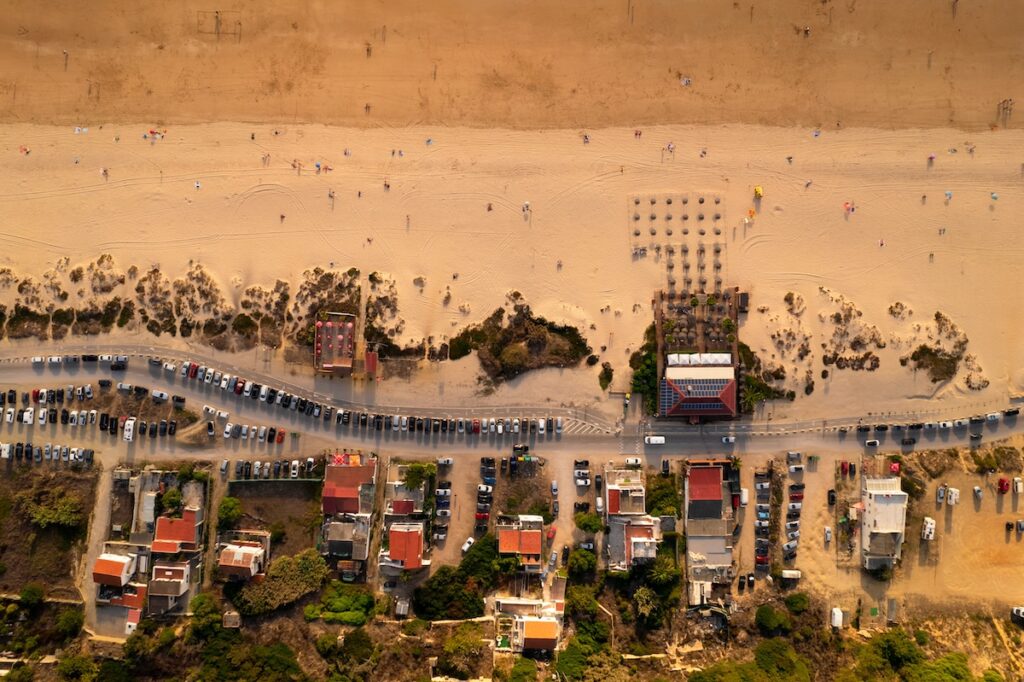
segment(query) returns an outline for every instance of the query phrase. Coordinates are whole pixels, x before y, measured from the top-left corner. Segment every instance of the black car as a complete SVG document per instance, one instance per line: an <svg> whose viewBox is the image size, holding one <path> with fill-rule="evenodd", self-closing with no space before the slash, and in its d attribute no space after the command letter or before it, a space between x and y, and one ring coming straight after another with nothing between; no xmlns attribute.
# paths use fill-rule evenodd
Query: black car
<svg viewBox="0 0 1024 682"><path fill-rule="evenodd" d="M349 425L351 420L351 411L346 410L341 417L341 423L345 425Z"/></svg>
<svg viewBox="0 0 1024 682"><path fill-rule="evenodd" d="M46 402L49 404L55 404L56 400L56 391L52 390L48 390L47 393Z"/></svg>
<svg viewBox="0 0 1024 682"><path fill-rule="evenodd" d="M297 405L297 410L300 412L304 412L308 403L306 399L299 397Z"/></svg>
<svg viewBox="0 0 1024 682"><path fill-rule="evenodd" d="M55 408L50 408L48 411L48 421L51 423L55 423L57 420L57 412Z"/></svg>
<svg viewBox="0 0 1024 682"><path fill-rule="evenodd" d="M874 425L874 430L876 431L883 432L888 430L889 426L885 424Z"/></svg>
<svg viewBox="0 0 1024 682"><path fill-rule="evenodd" d="M482 466L494 467L496 463L495 458L491 457L482 457L480 460Z"/></svg>
<svg viewBox="0 0 1024 682"><path fill-rule="evenodd" d="M97 382L101 388L108 388L112 387L112 381L107 379L101 379ZM58 400L61 400L60 396L58 396Z"/></svg>
<svg viewBox="0 0 1024 682"><path fill-rule="evenodd" d="M456 428L456 420L453 418L451 418L447 420L448 426L448 431L451 432L455 432Z"/></svg>
<svg viewBox="0 0 1024 682"><path fill-rule="evenodd" d="M792 550L794 551L784 552L783 557L784 561L791 561L796 559L797 555L797 550Z"/></svg>
<svg viewBox="0 0 1024 682"><path fill-rule="evenodd" d="M789 489L791 491L801 491L805 490L805 483L793 483L795 484L790 484Z"/></svg>
<svg viewBox="0 0 1024 682"><path fill-rule="evenodd" d="M107 413L100 414L99 427L101 431L107 430L109 423L109 417Z"/></svg>
<svg viewBox="0 0 1024 682"><path fill-rule="evenodd" d="M442 433L446 433L448 430L448 425L447 420L443 419L442 418L440 426L440 429Z"/></svg>
<svg viewBox="0 0 1024 682"><path fill-rule="evenodd" d="M440 480L437 485L438 489L452 489L452 482L447 480Z"/></svg>
<svg viewBox="0 0 1024 682"><path fill-rule="evenodd" d="M277 395L278 393L277 389L272 388L268 390L266 401L269 404L273 404L276 400Z"/></svg>
<svg viewBox="0 0 1024 682"><path fill-rule="evenodd" d="M374 427L377 431L381 431L383 429L384 423L383 417L380 415L374 415Z"/></svg>
<svg viewBox="0 0 1024 682"><path fill-rule="evenodd" d="M168 423L168 435L173 436L176 434L177 426L176 420L171 419Z"/></svg>
<svg viewBox="0 0 1024 682"><path fill-rule="evenodd" d="M367 425L369 417L368 413L364 412L361 412L359 418L359 423L361 427L365 427Z"/></svg>
<svg viewBox="0 0 1024 682"><path fill-rule="evenodd" d="M668 476L670 473L670 463L668 459L662 459L662 470L661 472L662 476Z"/></svg>
<svg viewBox="0 0 1024 682"><path fill-rule="evenodd" d="M245 461L244 466L243 473L244 477L248 479L251 475L252 465L250 461Z"/></svg>
<svg viewBox="0 0 1024 682"><path fill-rule="evenodd" d="M836 503L836 492L833 488L828 491L828 502L829 506L834 506Z"/></svg>
<svg viewBox="0 0 1024 682"><path fill-rule="evenodd" d="M207 434L209 437L213 437L215 433L214 427L214 423L212 421L208 421L207 424Z"/></svg>
<svg viewBox="0 0 1024 682"><path fill-rule="evenodd" d="M157 437L159 430L159 425L155 420L149 424L149 432L148 434L151 439Z"/></svg>
<svg viewBox="0 0 1024 682"><path fill-rule="evenodd" d="M143 397L149 394L149 390L147 387L141 386L137 386L133 387L134 394L138 397Z"/></svg>
<svg viewBox="0 0 1024 682"><path fill-rule="evenodd" d="M570 550L569 546L565 545L562 549L562 563L563 565L567 563L569 558Z"/></svg>
<svg viewBox="0 0 1024 682"><path fill-rule="evenodd" d="M242 460L236 460L235 465L235 477L238 478L242 475L244 468L244 464Z"/></svg>
<svg viewBox="0 0 1024 682"><path fill-rule="evenodd" d="M500 462L501 470L503 473L507 471L508 463L508 458L506 457L502 457Z"/></svg>
<svg viewBox="0 0 1024 682"><path fill-rule="evenodd" d="M83 456L86 463L90 465L93 463L94 455L94 449L85 449L83 452Z"/></svg>
<svg viewBox="0 0 1024 682"><path fill-rule="evenodd" d="M325 406L323 413L323 418L325 422L330 422L334 412L334 408L331 406ZM390 416L388 420L390 423Z"/></svg>
<svg viewBox="0 0 1024 682"><path fill-rule="evenodd" d="M148 422L140 420L139 423L138 433L141 438L147 435Z"/></svg>
<svg viewBox="0 0 1024 682"><path fill-rule="evenodd" d="M598 474L594 476L594 481L595 487L597 492L600 493L602 489L603 481L602 475Z"/></svg>
<svg viewBox="0 0 1024 682"><path fill-rule="evenodd" d="M985 420L984 417L978 416L973 416L969 418L969 423L972 424L983 424Z"/></svg>
<svg viewBox="0 0 1024 682"><path fill-rule="evenodd" d="M307 416L311 416L314 413L316 406L312 401L308 401L305 408L304 412Z"/></svg>
<svg viewBox="0 0 1024 682"><path fill-rule="evenodd" d="M279 477L281 468L281 462L282 461L278 460L274 462L273 469L273 475L276 479Z"/></svg>
<svg viewBox="0 0 1024 682"><path fill-rule="evenodd" d="M924 425L923 423L911 423L908 428L911 430L919 430L923 429Z"/></svg>
<svg viewBox="0 0 1024 682"><path fill-rule="evenodd" d="M1017 408L1010 408L1003 411L1003 415L1007 417L1019 415L1021 409Z"/></svg>
<svg viewBox="0 0 1024 682"><path fill-rule="evenodd" d="M416 418L416 431L421 433L424 429L424 422L423 418Z"/></svg>
<svg viewBox="0 0 1024 682"><path fill-rule="evenodd" d="M474 527L474 532L479 533L484 533L488 531L488 526L485 522L484 524L476 524Z"/></svg>
<svg viewBox="0 0 1024 682"><path fill-rule="evenodd" d="M24 445L20 442L15 445L15 457L19 460L23 458L23 453Z"/></svg>
<svg viewBox="0 0 1024 682"><path fill-rule="evenodd" d="M553 433L554 423L553 418L549 417L547 417L546 422L546 426L548 434Z"/></svg>
<svg viewBox="0 0 1024 682"><path fill-rule="evenodd" d="M109 423L109 433L112 435L116 435L118 431L119 425L119 420L115 417L112 416Z"/></svg>
<svg viewBox="0 0 1024 682"><path fill-rule="evenodd" d="M13 389L9 389L6 395L7 402L11 404L15 404L17 400L17 392Z"/></svg>
<svg viewBox="0 0 1024 682"><path fill-rule="evenodd" d="M110 366L110 371L122 371L126 370L126 363L122 362L112 362Z"/></svg>
<svg viewBox="0 0 1024 682"><path fill-rule="evenodd" d="M578 512L582 512L586 513L589 512L590 506L590 502L574 502L574 511Z"/></svg>
<svg viewBox="0 0 1024 682"><path fill-rule="evenodd" d="M787 512L786 516L787 520L796 520L800 519L800 511L794 511L796 510Z"/></svg>
<svg viewBox="0 0 1024 682"><path fill-rule="evenodd" d="M168 424L167 420L161 420L159 424L159 436L163 437L167 435L168 429Z"/></svg>
<svg viewBox="0 0 1024 682"><path fill-rule="evenodd" d="M60 420L61 424L69 424L69 412L67 408L62 408L60 416Z"/></svg>
<svg viewBox="0 0 1024 682"><path fill-rule="evenodd" d="M186 403L186 398L182 396L176 395L172 395L172 404L176 407L183 407Z"/></svg>
<svg viewBox="0 0 1024 682"><path fill-rule="evenodd" d="M83 362L98 362L98 355L90 354L82 354L81 358Z"/></svg>
<svg viewBox="0 0 1024 682"><path fill-rule="evenodd" d="M160 359L156 358L148 358L148 364L151 366L157 367L161 367L162 363Z"/></svg>
<svg viewBox="0 0 1024 682"><path fill-rule="evenodd" d="M36 462L42 462L42 450L41 446L35 446L34 451L34 457L33 457Z"/></svg>
<svg viewBox="0 0 1024 682"><path fill-rule="evenodd" d="M856 473L856 467L855 463L851 462L849 466L849 475L851 478L855 477Z"/></svg>
<svg viewBox="0 0 1024 682"><path fill-rule="evenodd" d="M582 460L574 460L574 469L588 469L590 465L589 460L586 459Z"/></svg>
<svg viewBox="0 0 1024 682"><path fill-rule="evenodd" d="M901 439L901 444L905 446L910 446L916 444L916 439L912 437L906 437Z"/></svg>
<svg viewBox="0 0 1024 682"><path fill-rule="evenodd" d="M276 427L270 427L268 431L267 438L267 442L269 443L275 440L277 431Z"/></svg>

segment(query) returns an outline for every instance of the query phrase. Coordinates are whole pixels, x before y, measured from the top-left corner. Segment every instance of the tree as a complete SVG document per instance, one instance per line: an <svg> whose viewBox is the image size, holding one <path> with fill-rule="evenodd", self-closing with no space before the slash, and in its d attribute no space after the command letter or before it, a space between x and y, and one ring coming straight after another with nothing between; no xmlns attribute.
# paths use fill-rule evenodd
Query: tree
<svg viewBox="0 0 1024 682"><path fill-rule="evenodd" d="M675 563L674 559L667 554L659 553L648 571L646 580L648 583L657 587L665 587L676 583L680 577L680 572Z"/></svg>
<svg viewBox="0 0 1024 682"><path fill-rule="evenodd" d="M570 554L568 562L568 570L571 576L578 579L590 574L596 569L597 559L594 553L588 550L580 549L574 549Z"/></svg>
<svg viewBox="0 0 1024 682"><path fill-rule="evenodd" d="M288 556L280 556L272 562L267 572L267 576L261 583L247 583L233 598L240 614L250 616L268 613L284 605L295 601L308 593L318 590L329 573L326 563L315 549L307 549L292 557Z"/></svg>
<svg viewBox="0 0 1024 682"><path fill-rule="evenodd" d="M787 596L785 600L785 604L788 610L794 614L800 614L804 612L809 608L810 600L806 593L798 592Z"/></svg>
<svg viewBox="0 0 1024 682"><path fill-rule="evenodd" d="M83 612L77 609L63 609L59 615L57 620L55 629L60 636L65 639L70 639L76 637L80 631L84 623L84 616Z"/></svg>
<svg viewBox="0 0 1024 682"><path fill-rule="evenodd" d="M499 361L501 365L501 373L504 377L509 378L515 377L526 369L529 361L529 354L527 349L522 343L514 343L505 347L501 352L499 357Z"/></svg>
<svg viewBox="0 0 1024 682"><path fill-rule="evenodd" d="M223 529L233 527L242 516L242 511L241 500L234 497L227 496L222 499L218 512L218 526Z"/></svg>
<svg viewBox="0 0 1024 682"><path fill-rule="evenodd" d="M536 662L528 658L518 658L515 663L510 673L509 682L535 682L537 675L537 667Z"/></svg>
<svg viewBox="0 0 1024 682"><path fill-rule="evenodd" d="M4 682L32 682L34 679L34 668L24 664L16 664L4 678Z"/></svg>
<svg viewBox="0 0 1024 682"><path fill-rule="evenodd" d="M374 652L374 645L370 637L362 627L359 627L345 635L344 641L340 649L340 653L343 658L361 663L370 659Z"/></svg>
<svg viewBox="0 0 1024 682"><path fill-rule="evenodd" d="M635 591L633 597L634 605L638 615L646 619L650 617L654 612L658 605L658 596L651 588L644 586L640 586Z"/></svg>
<svg viewBox="0 0 1024 682"><path fill-rule="evenodd" d="M181 506L182 502L182 495L180 489L175 487L172 487L165 492L162 497L162 503L166 509L173 512L177 511Z"/></svg>
<svg viewBox="0 0 1024 682"><path fill-rule="evenodd" d="M755 619L756 625L764 636L773 636L781 632L785 633L790 631L792 628L791 622L786 614L775 610L771 605L766 604L759 607L756 612Z"/></svg>
<svg viewBox="0 0 1024 682"><path fill-rule="evenodd" d="M432 463L413 462L404 466L404 476L402 480L403 485L406 489L413 490L419 489L424 483L436 475L436 465Z"/></svg>
<svg viewBox="0 0 1024 682"><path fill-rule="evenodd" d="M591 534L595 534L601 531L604 527L603 521L599 515L594 513L585 513L581 512L576 514L574 518L576 526L585 532Z"/></svg>
<svg viewBox="0 0 1024 682"><path fill-rule="evenodd" d="M201 593L194 597L190 603L190 608L193 615L190 625L189 639L198 640L205 640L220 632L222 620L220 610L209 594Z"/></svg>
<svg viewBox="0 0 1024 682"><path fill-rule="evenodd" d="M484 651L484 646L482 640L483 633L479 625L475 623L462 623L456 630L444 643L442 656L438 659L438 667L441 672L459 678L468 678L477 665Z"/></svg>
<svg viewBox="0 0 1024 682"><path fill-rule="evenodd" d="M52 526L61 526L67 528L76 528L83 524L85 520L82 501L78 496L61 489L45 489L26 490L18 494L16 500L19 511L33 524L42 529Z"/></svg>
<svg viewBox="0 0 1024 682"><path fill-rule="evenodd" d="M19 598L21 605L31 610L35 608L43 602L45 593L43 587L36 583L29 583L22 588Z"/></svg>
<svg viewBox="0 0 1024 682"><path fill-rule="evenodd" d="M67 657L59 661L57 668L58 673L64 680L86 680L90 681L94 679L97 671L96 664L89 658L84 656L76 655Z"/></svg>
<svg viewBox="0 0 1024 682"><path fill-rule="evenodd" d="M566 609L570 615L574 615L593 616L597 614L598 607L595 590L591 585L570 585L566 592Z"/></svg>

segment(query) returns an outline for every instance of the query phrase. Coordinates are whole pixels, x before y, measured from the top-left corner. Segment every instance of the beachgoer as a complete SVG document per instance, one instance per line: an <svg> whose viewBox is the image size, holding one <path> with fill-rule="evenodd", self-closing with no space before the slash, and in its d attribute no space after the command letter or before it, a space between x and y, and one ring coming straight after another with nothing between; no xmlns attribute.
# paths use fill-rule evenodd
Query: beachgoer
<svg viewBox="0 0 1024 682"><path fill-rule="evenodd" d="M283 223L286 217L286 215L284 214L280 214L280 222Z"/></svg>
<svg viewBox="0 0 1024 682"><path fill-rule="evenodd" d="M589 136L588 134L584 134L583 137L583 143L585 144L589 144L590 140Z"/></svg>
<svg viewBox="0 0 1024 682"><path fill-rule="evenodd" d="M787 156L786 158L787 162L791 165L793 160L793 156Z"/></svg>
<svg viewBox="0 0 1024 682"><path fill-rule="evenodd" d="M403 150L399 149L398 152L399 159L404 157L404 153Z"/></svg>
<svg viewBox="0 0 1024 682"><path fill-rule="evenodd" d="M993 192L990 195L991 199L995 201L996 200L999 198L997 193Z"/></svg>
<svg viewBox="0 0 1024 682"><path fill-rule="evenodd" d="M488 203L486 207L487 212L491 212L493 209L492 203Z"/></svg>
<svg viewBox="0 0 1024 682"><path fill-rule="evenodd" d="M805 183L805 189L810 187L812 183L812 180L806 180Z"/></svg>
<svg viewBox="0 0 1024 682"><path fill-rule="evenodd" d="M195 189L197 190L201 189L201 184L199 180L195 181Z"/></svg>
<svg viewBox="0 0 1024 682"><path fill-rule="evenodd" d="M255 133L251 133L251 140L254 141L255 139Z"/></svg>
<svg viewBox="0 0 1024 682"><path fill-rule="evenodd" d="M953 195L952 191L945 191L945 197L948 202L952 199Z"/></svg>

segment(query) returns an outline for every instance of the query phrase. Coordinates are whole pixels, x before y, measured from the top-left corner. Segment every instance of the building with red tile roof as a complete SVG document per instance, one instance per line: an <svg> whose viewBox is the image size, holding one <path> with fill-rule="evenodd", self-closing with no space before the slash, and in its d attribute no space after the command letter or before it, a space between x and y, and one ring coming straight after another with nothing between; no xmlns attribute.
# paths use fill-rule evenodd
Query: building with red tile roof
<svg viewBox="0 0 1024 682"><path fill-rule="evenodd" d="M202 509L195 507L188 507L182 513L181 519L164 516L157 518L154 538L151 549L155 553L173 554L182 551L189 551L198 549L201 543L201 531L203 520Z"/></svg>
<svg viewBox="0 0 1024 682"><path fill-rule="evenodd" d="M222 577L244 580L248 580L255 576L264 572L266 557L265 547L261 542L242 540L237 540L220 545L218 559L218 572Z"/></svg>
<svg viewBox="0 0 1024 682"><path fill-rule="evenodd" d="M112 587L122 587L128 583L136 570L137 558L135 554L120 555L116 554L103 553L94 562L92 574L94 583Z"/></svg>
<svg viewBox="0 0 1024 682"><path fill-rule="evenodd" d="M417 570L431 563L423 559L423 525L418 523L393 523L388 530L388 549L381 552L380 560L381 566L388 566L405 570Z"/></svg>
<svg viewBox="0 0 1024 682"><path fill-rule="evenodd" d="M499 524L496 528L498 540L498 552L502 555L519 557L523 570L529 573L539 573L543 566L543 518L539 516L521 515L511 524Z"/></svg>
<svg viewBox="0 0 1024 682"><path fill-rule="evenodd" d="M327 516L338 514L371 514L373 507L377 458L370 457L365 459L358 453L344 453L330 457L326 468L322 498L322 511Z"/></svg>

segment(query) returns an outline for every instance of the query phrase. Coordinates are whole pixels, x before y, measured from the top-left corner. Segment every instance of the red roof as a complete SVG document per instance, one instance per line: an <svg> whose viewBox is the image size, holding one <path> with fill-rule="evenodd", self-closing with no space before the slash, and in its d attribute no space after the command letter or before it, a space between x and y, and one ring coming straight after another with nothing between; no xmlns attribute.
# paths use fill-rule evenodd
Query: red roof
<svg viewBox="0 0 1024 682"><path fill-rule="evenodd" d="M633 539L652 539L654 535L653 527L649 526L638 526L630 524L625 527L625 556L627 564L631 564L633 559L632 554Z"/></svg>
<svg viewBox="0 0 1024 682"><path fill-rule="evenodd" d="M124 561L118 560L108 559L101 557L95 561L93 569L93 581L98 584L118 587L123 586L122 577L126 564L130 562L130 557L124 557Z"/></svg>
<svg viewBox="0 0 1024 682"><path fill-rule="evenodd" d="M722 501L722 467L694 467L689 470L689 500Z"/></svg>
<svg viewBox="0 0 1024 682"><path fill-rule="evenodd" d="M542 539L542 534L540 530L503 529L499 531L499 554L541 555Z"/></svg>
<svg viewBox="0 0 1024 682"><path fill-rule="evenodd" d="M161 516L157 520L153 546L155 551L158 542L167 541L174 541L186 545L196 546L197 542L197 512L192 509L185 509L180 519ZM156 551L167 551L166 549Z"/></svg>
<svg viewBox="0 0 1024 682"><path fill-rule="evenodd" d="M415 503L413 500L403 499L393 500L391 505L393 513L403 515L410 514L415 511Z"/></svg>
<svg viewBox="0 0 1024 682"><path fill-rule="evenodd" d="M402 530L392 527L389 532L389 555L392 560L401 562L406 570L419 569L422 564L422 529Z"/></svg>
<svg viewBox="0 0 1024 682"><path fill-rule="evenodd" d="M368 374L375 374L377 370L378 357L378 353L373 351L365 351L365 372Z"/></svg>
<svg viewBox="0 0 1024 682"><path fill-rule="evenodd" d="M608 514L617 514L620 509L620 493L618 489L612 488L608 488Z"/></svg>
<svg viewBox="0 0 1024 682"><path fill-rule="evenodd" d="M375 475L375 462L365 465L331 465L326 468L322 500L323 512L327 514L348 513L354 514L359 512L359 489L361 485L373 484Z"/></svg>
<svg viewBox="0 0 1024 682"><path fill-rule="evenodd" d="M666 379L661 382L659 413L663 416L689 416L693 417L714 416L735 416L737 412L737 387L735 379L723 381L715 396L699 395L700 391L693 391L688 379Z"/></svg>
<svg viewBox="0 0 1024 682"><path fill-rule="evenodd" d="M135 592L133 593L127 591L123 592L121 596L112 597L109 602L113 605L118 605L136 609L140 609L146 607L148 588L146 585L131 583L129 587L134 588Z"/></svg>

